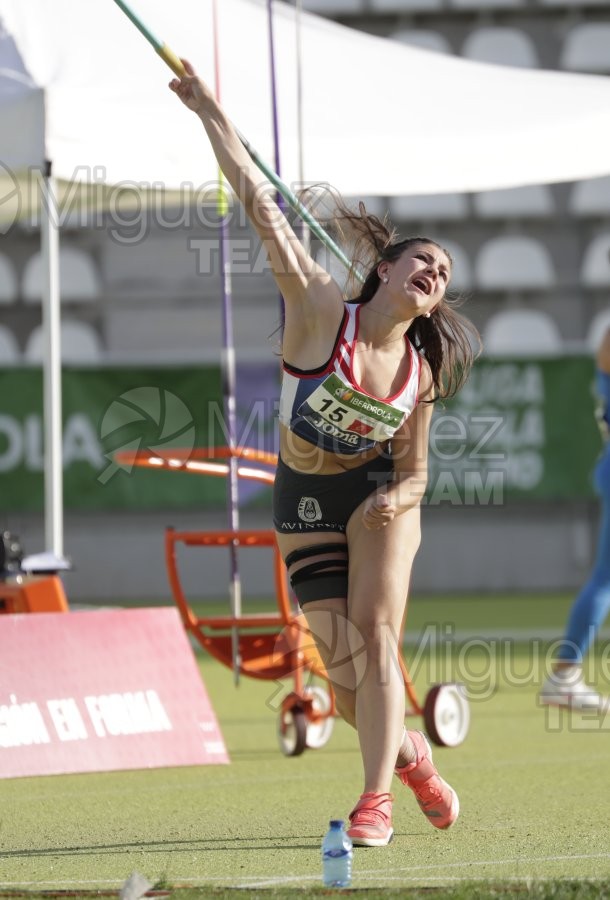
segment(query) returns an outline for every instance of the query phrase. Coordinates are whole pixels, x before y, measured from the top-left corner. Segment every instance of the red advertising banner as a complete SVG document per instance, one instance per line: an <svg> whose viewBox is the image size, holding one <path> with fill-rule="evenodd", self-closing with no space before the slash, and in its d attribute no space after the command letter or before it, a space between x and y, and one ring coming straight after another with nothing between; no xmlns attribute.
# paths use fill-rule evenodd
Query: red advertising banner
<svg viewBox="0 0 610 900"><path fill-rule="evenodd" d="M224 741L178 612L173 608L140 609L10 615L0 615L0 778L68 773L229 763Z"/></svg>

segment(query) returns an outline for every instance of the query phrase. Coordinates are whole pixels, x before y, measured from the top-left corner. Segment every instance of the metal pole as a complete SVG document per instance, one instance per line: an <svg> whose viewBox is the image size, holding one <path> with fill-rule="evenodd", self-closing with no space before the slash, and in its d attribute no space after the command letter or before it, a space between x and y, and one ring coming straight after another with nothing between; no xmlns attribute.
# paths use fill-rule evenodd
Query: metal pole
<svg viewBox="0 0 610 900"><path fill-rule="evenodd" d="M59 278L59 228L56 189L51 163L47 161L41 183L41 245L43 265L43 295L42 309L43 343L44 476L45 512L45 549L59 558L63 558L63 487L61 357L61 320Z"/></svg>

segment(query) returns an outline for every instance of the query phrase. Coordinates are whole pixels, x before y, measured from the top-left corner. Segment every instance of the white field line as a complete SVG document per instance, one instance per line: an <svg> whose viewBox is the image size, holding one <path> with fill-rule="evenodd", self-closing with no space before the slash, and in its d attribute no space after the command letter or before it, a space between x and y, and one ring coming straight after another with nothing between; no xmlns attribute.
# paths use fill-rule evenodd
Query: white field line
<svg viewBox="0 0 610 900"><path fill-rule="evenodd" d="M479 860L416 866L393 867L393 874L389 876L379 870L359 870L354 873L354 880L381 878L385 881L420 881L422 877L440 882L476 880L468 876L451 876L433 875L434 871L475 867L527 865L545 863L600 859L610 859L610 853L559 855L539 857L521 857L505 859ZM308 875L280 876L271 878L264 876L244 876L232 885L227 883L226 876L207 876L204 880L191 876L170 875L170 882L176 885L189 884L202 886L214 882L241 888L254 888L318 880L320 875ZM0 888L35 887L39 889L91 885L110 885L120 887L124 882L124 877L115 879L59 880L0 882ZM553 880L553 876L534 877L525 874L521 876L496 876L498 880L529 881L533 882ZM593 882L603 880L599 877L586 879ZM559 880L566 880L573 876L561 876ZM409 877L409 874L418 872L422 874ZM400 877L395 873L406 873Z"/></svg>
<svg viewBox="0 0 610 900"><path fill-rule="evenodd" d="M496 866L534 864L548 862L600 859L610 859L610 853L596 854L564 855L526 858L525 857L501 860L486 860L403 867L393 867L392 872L414 873L419 871L425 873L440 869L452 869L467 868L475 866ZM288 876L262 880L254 880L244 884L240 882L239 887L247 888L251 887L256 888L285 884L302 880L310 880L319 878L319 876ZM380 877L380 870L357 870L353 876L355 881L361 878L372 879ZM399 878L395 873L390 876L383 874L383 881L419 881L423 875L413 877L403 876ZM425 875L427 880L431 878L440 882L448 882L456 880L471 880L466 876L451 876L447 877ZM520 878L516 876L510 876L511 880L517 880L526 881L532 877L525 875ZM549 880L553 876L548 876L539 880ZM501 876L497 877L502 880Z"/></svg>

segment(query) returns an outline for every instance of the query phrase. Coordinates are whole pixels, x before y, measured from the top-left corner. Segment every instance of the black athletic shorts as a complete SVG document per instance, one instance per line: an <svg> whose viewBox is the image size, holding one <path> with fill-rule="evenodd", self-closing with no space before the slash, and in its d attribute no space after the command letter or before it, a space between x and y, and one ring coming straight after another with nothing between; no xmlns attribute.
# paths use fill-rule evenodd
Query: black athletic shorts
<svg viewBox="0 0 610 900"><path fill-rule="evenodd" d="M392 458L378 456L363 465L339 474L321 475L300 473L291 469L279 457L273 491L273 519L275 528L279 533L336 532L344 533L350 516L363 500L382 485L392 480L394 471Z"/></svg>

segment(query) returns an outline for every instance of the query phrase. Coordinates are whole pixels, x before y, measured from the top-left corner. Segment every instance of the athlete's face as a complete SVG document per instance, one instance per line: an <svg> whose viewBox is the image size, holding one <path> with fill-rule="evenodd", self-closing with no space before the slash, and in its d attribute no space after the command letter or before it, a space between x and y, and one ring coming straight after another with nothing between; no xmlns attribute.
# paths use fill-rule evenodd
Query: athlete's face
<svg viewBox="0 0 610 900"><path fill-rule="evenodd" d="M416 309L416 314L421 315L434 309L443 298L451 277L451 262L446 252L434 244L422 242L408 246L395 262L385 262L379 265L379 274L383 285L392 293L407 297Z"/></svg>

